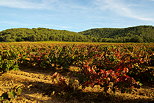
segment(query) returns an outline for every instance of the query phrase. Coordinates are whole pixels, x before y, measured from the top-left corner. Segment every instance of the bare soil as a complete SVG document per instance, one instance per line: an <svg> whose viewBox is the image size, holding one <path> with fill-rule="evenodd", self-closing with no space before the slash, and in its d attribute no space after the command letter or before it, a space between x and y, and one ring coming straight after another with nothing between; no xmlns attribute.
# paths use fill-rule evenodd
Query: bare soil
<svg viewBox="0 0 154 103"><path fill-rule="evenodd" d="M94 88L88 87L83 90L79 91L70 91L72 92L62 94L62 93L60 87L56 86L52 76L55 73L52 71L42 71L27 69L23 69L25 70L11 71L7 72L1 75L0 76L0 95L4 94L3 93L8 91L15 87L20 86L22 89L22 93L10 102L15 103L152 103L154 100L154 85L150 84L146 85L144 85L139 89L135 89L130 93L125 93L115 92L117 93L104 94L99 86L95 86ZM67 72L69 73L60 73L65 77L69 78L67 77L74 78L72 77L71 76L71 72ZM56 93L61 93L61 94L54 94Z"/></svg>

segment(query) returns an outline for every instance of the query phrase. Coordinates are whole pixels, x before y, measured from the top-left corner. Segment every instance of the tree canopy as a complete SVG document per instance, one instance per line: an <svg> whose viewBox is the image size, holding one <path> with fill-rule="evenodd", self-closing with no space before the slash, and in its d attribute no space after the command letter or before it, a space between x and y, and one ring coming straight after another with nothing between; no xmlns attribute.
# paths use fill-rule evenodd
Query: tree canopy
<svg viewBox="0 0 154 103"><path fill-rule="evenodd" d="M86 35L94 37L99 39L99 41L106 42L104 41L115 42L154 42L154 26L134 26L136 27L122 28L100 28L92 29L80 32L79 33L83 35Z"/></svg>
<svg viewBox="0 0 154 103"><path fill-rule="evenodd" d="M59 30L44 28L31 28L33 29L25 28L16 28L4 30L0 32L0 42L4 42L27 41L61 41L80 42L154 42L154 26L135 26L137 27L121 28L99 28L91 29L80 32L75 32L64 30Z"/></svg>

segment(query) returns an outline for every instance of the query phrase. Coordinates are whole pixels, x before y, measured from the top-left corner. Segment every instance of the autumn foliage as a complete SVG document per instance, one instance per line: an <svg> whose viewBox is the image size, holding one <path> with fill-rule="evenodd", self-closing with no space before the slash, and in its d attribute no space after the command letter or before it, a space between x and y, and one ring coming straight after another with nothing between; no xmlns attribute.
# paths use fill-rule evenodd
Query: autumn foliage
<svg viewBox="0 0 154 103"><path fill-rule="evenodd" d="M108 92L109 89L114 92L117 90L124 92L130 91L133 87L139 88L143 82L150 82L154 80L154 76L153 69L148 68L153 66L154 47L153 44L64 44L42 43L14 43L10 44L4 43L0 43L0 71L3 72L13 69L17 70L25 67L33 69L56 70L56 68L60 68L65 71L68 71L71 66L79 67L81 69L78 73L83 76L79 80L83 88L89 86L94 87L95 85L99 85L104 88L104 92ZM64 84L66 85L64 78L63 80Z"/></svg>

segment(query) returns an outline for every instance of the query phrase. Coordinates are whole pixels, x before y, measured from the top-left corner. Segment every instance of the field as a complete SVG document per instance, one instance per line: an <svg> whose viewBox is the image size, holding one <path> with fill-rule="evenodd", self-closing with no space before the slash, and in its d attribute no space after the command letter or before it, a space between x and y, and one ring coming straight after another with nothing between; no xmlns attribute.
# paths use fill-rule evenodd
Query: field
<svg viewBox="0 0 154 103"><path fill-rule="evenodd" d="M154 43L92 43L58 42L22 42L16 43L0 43L0 102L5 103L9 102L14 103L149 103L154 101L154 47Z"/></svg>

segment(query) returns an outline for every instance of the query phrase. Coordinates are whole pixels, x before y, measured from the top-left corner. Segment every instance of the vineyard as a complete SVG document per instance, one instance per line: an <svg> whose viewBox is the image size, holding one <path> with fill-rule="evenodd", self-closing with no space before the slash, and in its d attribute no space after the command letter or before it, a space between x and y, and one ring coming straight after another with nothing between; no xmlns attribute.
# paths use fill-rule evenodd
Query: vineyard
<svg viewBox="0 0 154 103"><path fill-rule="evenodd" d="M154 90L153 86L154 78L154 43L131 43L105 43L107 44L99 43L46 43L37 42L39 43L24 42L26 43L1 43L0 46L0 101L5 102L9 101L24 102L49 103L55 102L64 103L62 102L71 103L112 103L119 103L123 102L128 103L149 103L153 101L154 95ZM41 100L27 95L25 94L32 93L32 91L36 93L41 94ZM46 99L43 101L44 97Z"/></svg>

